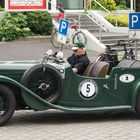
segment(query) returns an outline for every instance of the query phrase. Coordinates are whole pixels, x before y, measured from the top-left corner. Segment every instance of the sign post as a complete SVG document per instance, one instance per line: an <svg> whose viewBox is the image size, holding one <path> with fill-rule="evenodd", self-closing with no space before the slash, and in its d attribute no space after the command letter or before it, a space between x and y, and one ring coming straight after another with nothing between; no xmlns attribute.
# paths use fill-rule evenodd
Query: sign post
<svg viewBox="0 0 140 140"><path fill-rule="evenodd" d="M61 19L59 23L58 36L58 41L63 44L66 44L67 36L68 32L69 22L68 20Z"/></svg>
<svg viewBox="0 0 140 140"><path fill-rule="evenodd" d="M137 60L137 43L136 34L136 30L140 30L140 13L130 13L129 16L129 34L130 32L130 31L134 31L134 33L132 37L134 39L135 37L135 56Z"/></svg>

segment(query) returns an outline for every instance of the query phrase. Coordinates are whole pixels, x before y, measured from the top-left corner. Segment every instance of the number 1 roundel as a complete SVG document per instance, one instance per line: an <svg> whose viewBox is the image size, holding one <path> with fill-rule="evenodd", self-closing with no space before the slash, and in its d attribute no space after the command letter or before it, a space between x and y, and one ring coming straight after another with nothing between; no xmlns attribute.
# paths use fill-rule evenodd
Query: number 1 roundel
<svg viewBox="0 0 140 140"><path fill-rule="evenodd" d="M98 88L96 82L92 80L88 79L84 80L80 83L78 90L81 97L87 100L89 100L95 97L98 91Z"/></svg>

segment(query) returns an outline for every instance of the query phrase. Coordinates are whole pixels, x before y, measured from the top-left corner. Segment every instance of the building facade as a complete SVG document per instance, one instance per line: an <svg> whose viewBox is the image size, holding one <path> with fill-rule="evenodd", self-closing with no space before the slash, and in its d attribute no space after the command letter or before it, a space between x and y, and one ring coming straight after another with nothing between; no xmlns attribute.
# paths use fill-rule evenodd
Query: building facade
<svg viewBox="0 0 140 140"><path fill-rule="evenodd" d="M0 0L0 7L4 7L4 4L5 0Z"/></svg>
<svg viewBox="0 0 140 140"><path fill-rule="evenodd" d="M52 3L51 5L48 1L48 9L51 10L52 9L53 10L58 3L64 6L65 9L71 9L69 10L77 9L75 10L82 9L83 9L86 4L86 0L48 0ZM4 7L4 4L5 0L0 0L0 6L3 7Z"/></svg>
<svg viewBox="0 0 140 140"><path fill-rule="evenodd" d="M86 8L86 4L87 0L49 0L51 3L48 2L48 9L51 10L55 10L55 6L59 3L59 4L63 5L64 8L70 10L80 10L84 9L85 6ZM133 7L133 8L136 12L140 12L140 0L126 0L127 6L129 7ZM5 0L0 0L0 6L3 7L4 7ZM115 0L117 2L122 0ZM131 5L132 3L133 5L133 6Z"/></svg>
<svg viewBox="0 0 140 140"><path fill-rule="evenodd" d="M86 8L86 4L88 0L51 0L51 3L54 5L56 5L58 3L64 6L65 9L74 10L79 10L84 8L85 6ZM139 12L140 12L140 0L125 0L127 5L127 7L132 8L134 11ZM55 7L51 5L49 4L50 5L49 8L49 9L53 10L54 8ZM121 2L123 0L114 0L117 2Z"/></svg>
<svg viewBox="0 0 140 140"><path fill-rule="evenodd" d="M81 10L85 7L86 3L87 0L48 0L52 3L48 3L49 7L49 10L52 10L56 8L54 7L58 4L60 4L65 8L63 9L72 10Z"/></svg>
<svg viewBox="0 0 140 140"><path fill-rule="evenodd" d="M136 12L140 12L140 0L136 0Z"/></svg>
<svg viewBox="0 0 140 140"><path fill-rule="evenodd" d="M64 7L66 9L77 9L75 10L79 9L83 9L84 7L84 0L57 0L57 3L61 3Z"/></svg>

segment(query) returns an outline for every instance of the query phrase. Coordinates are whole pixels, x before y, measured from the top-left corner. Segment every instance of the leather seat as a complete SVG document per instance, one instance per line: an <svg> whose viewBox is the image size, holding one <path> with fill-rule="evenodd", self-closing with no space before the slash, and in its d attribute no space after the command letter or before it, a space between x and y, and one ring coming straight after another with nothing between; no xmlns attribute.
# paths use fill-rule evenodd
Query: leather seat
<svg viewBox="0 0 140 140"><path fill-rule="evenodd" d="M83 76L89 76L92 71L92 69L93 69L96 62L90 62L83 74Z"/></svg>
<svg viewBox="0 0 140 140"><path fill-rule="evenodd" d="M107 74L109 67L109 63L101 61L97 61L99 62L93 62L89 64L85 71L83 75L89 77L105 77Z"/></svg>

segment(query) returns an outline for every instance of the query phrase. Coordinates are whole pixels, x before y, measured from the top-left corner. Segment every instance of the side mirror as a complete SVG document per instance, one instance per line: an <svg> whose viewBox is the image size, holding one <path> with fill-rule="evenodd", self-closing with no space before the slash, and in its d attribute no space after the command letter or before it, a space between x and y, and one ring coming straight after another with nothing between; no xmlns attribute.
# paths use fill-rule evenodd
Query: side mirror
<svg viewBox="0 0 140 140"><path fill-rule="evenodd" d="M63 59L63 52L61 51L59 51L56 56L57 58L62 59Z"/></svg>

